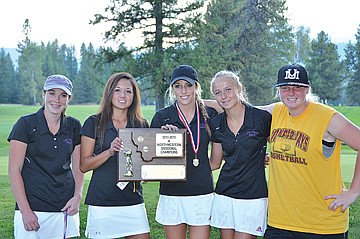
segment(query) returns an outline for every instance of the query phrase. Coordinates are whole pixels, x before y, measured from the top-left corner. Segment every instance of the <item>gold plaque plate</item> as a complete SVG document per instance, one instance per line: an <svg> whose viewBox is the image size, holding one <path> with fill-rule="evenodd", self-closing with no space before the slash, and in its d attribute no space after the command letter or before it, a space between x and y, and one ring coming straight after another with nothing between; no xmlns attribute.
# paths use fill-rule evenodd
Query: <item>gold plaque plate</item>
<svg viewBox="0 0 360 239"><path fill-rule="evenodd" d="M186 129L180 129L177 131L172 131L155 128L126 128L118 130L119 137L123 142L124 147L118 154L118 181L186 181L186 162L187 140Z"/></svg>

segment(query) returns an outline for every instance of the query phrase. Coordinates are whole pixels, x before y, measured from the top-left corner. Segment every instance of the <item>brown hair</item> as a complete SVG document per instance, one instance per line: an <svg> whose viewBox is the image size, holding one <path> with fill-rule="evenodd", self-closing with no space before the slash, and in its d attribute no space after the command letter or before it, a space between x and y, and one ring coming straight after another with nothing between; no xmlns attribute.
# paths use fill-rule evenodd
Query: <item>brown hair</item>
<svg viewBox="0 0 360 239"><path fill-rule="evenodd" d="M113 113L112 100L115 88L120 80L125 79L129 80L132 85L133 90L134 94L133 102L128 109L128 118L132 127L135 127L138 123L142 127L147 127L147 122L144 118L142 114L141 107L141 100L140 93L138 85L136 81L130 73L124 72L120 72L112 75L108 80L105 86L99 108L97 116L98 120L98 126L97 130L99 130L99 134L101 139L101 145L103 142L104 133L108 123L112 118Z"/></svg>

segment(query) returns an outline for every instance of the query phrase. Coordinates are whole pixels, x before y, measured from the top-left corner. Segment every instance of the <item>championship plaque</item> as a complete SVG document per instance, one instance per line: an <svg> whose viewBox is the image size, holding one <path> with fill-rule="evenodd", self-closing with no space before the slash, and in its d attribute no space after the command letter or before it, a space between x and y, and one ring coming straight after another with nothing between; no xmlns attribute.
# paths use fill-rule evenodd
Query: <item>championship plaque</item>
<svg viewBox="0 0 360 239"><path fill-rule="evenodd" d="M180 129L176 131L171 131L158 128L126 128L118 130L119 137L123 142L123 148L118 154L118 181L186 181L186 158L187 144L186 129Z"/></svg>

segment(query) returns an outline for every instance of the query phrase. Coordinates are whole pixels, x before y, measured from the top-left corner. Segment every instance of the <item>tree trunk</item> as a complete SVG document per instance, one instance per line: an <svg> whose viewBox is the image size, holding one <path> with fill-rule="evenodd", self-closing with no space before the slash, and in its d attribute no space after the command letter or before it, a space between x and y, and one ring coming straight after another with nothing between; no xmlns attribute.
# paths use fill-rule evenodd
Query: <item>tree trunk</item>
<svg viewBox="0 0 360 239"><path fill-rule="evenodd" d="M164 95L159 92L158 92L156 96L156 111L160 109L164 108L165 104L165 102Z"/></svg>

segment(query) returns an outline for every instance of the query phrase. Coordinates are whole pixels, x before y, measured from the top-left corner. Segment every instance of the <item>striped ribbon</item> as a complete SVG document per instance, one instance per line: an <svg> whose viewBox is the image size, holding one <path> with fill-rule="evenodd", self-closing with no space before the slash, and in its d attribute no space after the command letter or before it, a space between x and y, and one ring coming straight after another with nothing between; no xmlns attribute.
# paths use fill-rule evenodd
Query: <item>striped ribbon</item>
<svg viewBox="0 0 360 239"><path fill-rule="evenodd" d="M66 239L67 225L67 218L68 216L67 211L64 211L64 227L63 234L63 238Z"/></svg>
<svg viewBox="0 0 360 239"><path fill-rule="evenodd" d="M200 142L200 112L199 108L198 103L199 102L195 101L196 107L197 129L197 138L196 142L195 142L193 134L190 128L189 124L186 119L177 102L175 102L175 105L180 119L188 131L190 135L190 139L193 150L195 154L195 156L197 156L199 148Z"/></svg>

